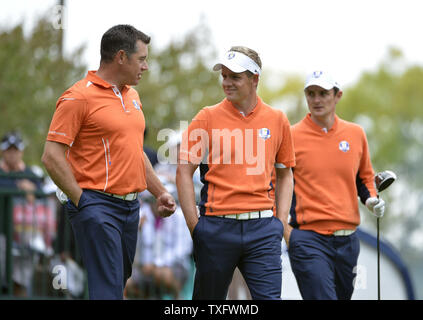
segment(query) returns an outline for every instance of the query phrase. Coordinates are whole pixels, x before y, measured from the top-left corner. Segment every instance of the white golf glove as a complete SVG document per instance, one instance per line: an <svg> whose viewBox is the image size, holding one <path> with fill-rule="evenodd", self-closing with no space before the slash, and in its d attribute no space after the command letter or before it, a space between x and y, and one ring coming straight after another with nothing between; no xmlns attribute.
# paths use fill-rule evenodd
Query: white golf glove
<svg viewBox="0 0 423 320"><path fill-rule="evenodd" d="M57 188L56 192L56 196L61 203L64 204L68 201L68 197L67 196L61 189Z"/></svg>
<svg viewBox="0 0 423 320"><path fill-rule="evenodd" d="M366 206L376 217L381 218L383 217L385 209L385 203L383 199L375 197L371 197L367 199L365 204Z"/></svg>

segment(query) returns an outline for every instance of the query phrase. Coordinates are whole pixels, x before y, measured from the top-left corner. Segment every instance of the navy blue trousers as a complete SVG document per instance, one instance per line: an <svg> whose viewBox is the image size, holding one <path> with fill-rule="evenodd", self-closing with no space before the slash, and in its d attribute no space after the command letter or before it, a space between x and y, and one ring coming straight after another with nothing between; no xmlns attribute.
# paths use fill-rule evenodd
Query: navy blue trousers
<svg viewBox="0 0 423 320"><path fill-rule="evenodd" d="M281 296L282 273L281 264L281 244L283 233L283 225L276 217L246 220L238 220L209 216L201 216L193 232L194 256L196 271L194 284L193 299L215 299L222 300L226 298L235 268L238 267L247 284L253 299L279 300Z"/></svg>
<svg viewBox="0 0 423 320"><path fill-rule="evenodd" d="M354 268L356 267L360 248L358 236L354 233L349 236L330 236L322 235L312 231L293 229L290 237L288 250L291 267L296 278L303 299L310 300L350 300L353 293L355 273Z"/></svg>
<svg viewBox="0 0 423 320"><path fill-rule="evenodd" d="M123 299L123 292L127 280L131 275L136 248L139 219L139 200L126 201L89 190L84 190L77 208L70 200L65 206L73 229L77 245L87 272L89 296L90 299Z"/></svg>

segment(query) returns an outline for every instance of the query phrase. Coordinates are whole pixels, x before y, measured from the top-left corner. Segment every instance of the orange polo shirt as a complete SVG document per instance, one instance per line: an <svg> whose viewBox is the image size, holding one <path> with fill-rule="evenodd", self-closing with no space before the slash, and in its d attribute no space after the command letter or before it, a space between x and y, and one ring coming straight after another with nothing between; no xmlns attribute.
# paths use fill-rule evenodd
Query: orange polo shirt
<svg viewBox="0 0 423 320"><path fill-rule="evenodd" d="M65 144L70 146L67 158L77 182L81 188L93 189L122 195L133 192L140 192L146 189L146 183L143 147L143 137L145 126L145 121L139 96L135 89L127 86L120 93L117 88L98 77L94 71L89 71L85 79L79 81L67 90L63 94L58 100L48 134L47 140Z"/></svg>
<svg viewBox="0 0 423 320"><path fill-rule="evenodd" d="M355 229L360 223L360 215L358 205L358 195L364 204L367 198L377 196L374 181L374 173L371 163L367 140L364 130L359 125L342 120L336 116L333 127L326 133L323 129L313 122L309 113L303 120L293 126L291 131L294 142L296 165L294 172L294 188L293 203L291 209L291 225L306 230L311 230L323 234L332 234L335 230L346 229Z"/></svg>
<svg viewBox="0 0 423 320"><path fill-rule="evenodd" d="M233 214L252 211L272 209L275 204L269 194L271 187L271 174L274 167L291 167L295 166L295 160L289 122L284 113L271 107L264 103L258 97L258 103L251 113L244 116L226 99L214 106L203 108L195 117L183 135L180 152L181 163L188 161L195 164L200 164L201 179L204 184L201 193L200 214L213 215Z"/></svg>

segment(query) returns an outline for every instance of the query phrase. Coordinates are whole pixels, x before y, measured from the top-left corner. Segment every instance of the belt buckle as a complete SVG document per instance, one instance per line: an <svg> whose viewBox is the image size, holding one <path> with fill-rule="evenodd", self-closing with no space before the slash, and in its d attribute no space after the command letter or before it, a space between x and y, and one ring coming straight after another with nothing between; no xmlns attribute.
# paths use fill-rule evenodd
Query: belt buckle
<svg viewBox="0 0 423 320"><path fill-rule="evenodd" d="M137 194L136 192L134 193L130 193L125 195L125 200L127 199L128 201L132 201L136 199Z"/></svg>
<svg viewBox="0 0 423 320"><path fill-rule="evenodd" d="M338 230L333 233L334 236L348 236L354 233L355 231L356 230L344 229L340 229L342 230Z"/></svg>
<svg viewBox="0 0 423 320"><path fill-rule="evenodd" d="M114 196L125 201L131 201L136 199L137 194L136 192L134 193L130 193L123 195L111 195Z"/></svg>
<svg viewBox="0 0 423 320"><path fill-rule="evenodd" d="M261 212L261 217L268 218L274 217L273 216L273 210L265 210Z"/></svg>

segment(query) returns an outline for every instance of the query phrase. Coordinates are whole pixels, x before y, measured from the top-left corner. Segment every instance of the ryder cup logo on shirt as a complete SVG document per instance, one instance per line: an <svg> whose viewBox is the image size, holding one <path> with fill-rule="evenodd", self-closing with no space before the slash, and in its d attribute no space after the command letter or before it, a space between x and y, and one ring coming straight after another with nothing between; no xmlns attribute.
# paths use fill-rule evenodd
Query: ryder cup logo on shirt
<svg viewBox="0 0 423 320"><path fill-rule="evenodd" d="M341 141L339 144L339 149L344 152L345 152L349 151L350 147L348 142L346 141Z"/></svg>
<svg viewBox="0 0 423 320"><path fill-rule="evenodd" d="M140 107L136 100L131 101L133 102L135 109L140 110L142 109Z"/></svg>
<svg viewBox="0 0 423 320"><path fill-rule="evenodd" d="M259 131L259 137L265 140L269 139L271 137L270 132L271 131L267 128L261 128Z"/></svg>

